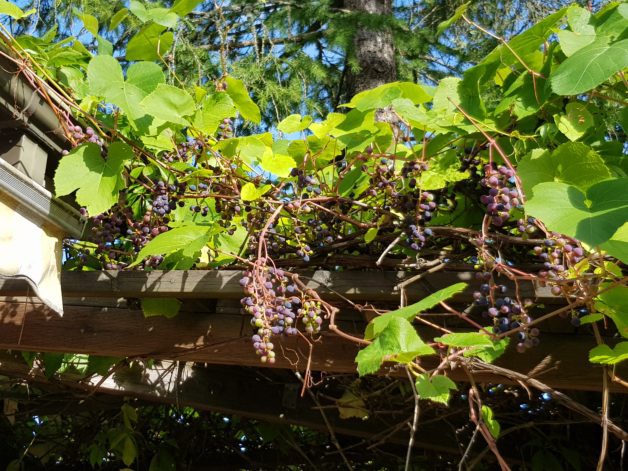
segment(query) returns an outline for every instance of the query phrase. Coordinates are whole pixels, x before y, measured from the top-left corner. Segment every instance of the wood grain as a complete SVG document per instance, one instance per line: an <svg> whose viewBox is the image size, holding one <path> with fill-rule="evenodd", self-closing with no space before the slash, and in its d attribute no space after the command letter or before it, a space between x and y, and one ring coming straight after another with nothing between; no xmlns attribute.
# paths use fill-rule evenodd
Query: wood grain
<svg viewBox="0 0 628 471"><path fill-rule="evenodd" d="M80 306L66 306L66 314L62 319L36 300L25 302L0 302L0 348L5 349L46 352L68 352L112 356L181 360L225 365L264 366L255 355L250 342L251 329L246 316L230 314L184 313L173 319L158 317L145 319L141 311L110 307ZM542 334L540 345L521 355L511 349L499 360L498 365L526 374L540 364L544 365L537 379L557 388L600 391L602 369L587 363L588 352L595 344L590 336L559 334ZM317 341L312 343L311 370L341 373L355 373L354 361L358 349L355 345L326 331ZM304 338L290 337L276 342L277 363L272 367L306 369L311 347ZM340 322L339 326L346 331L359 336L365 325L355 322ZM483 374L475 379L485 382L507 382L506 378ZM468 380L463 370L454 369L451 374L453 380ZM394 368L384 368L380 374L399 374ZM617 374L626 377L627 368L618 368ZM619 385L613 385L613 391L628 392ZM425 367L435 367L434 361L425 360ZM419 327L419 333L425 335L429 334Z"/></svg>
<svg viewBox="0 0 628 471"><path fill-rule="evenodd" d="M237 270L215 270L211 271L197 270L163 271L155 270L149 272L135 271L62 272L62 288L64 297L125 297L129 298L156 297L175 297L181 299L239 299L242 295L242 289L238 282L242 272ZM401 282L414 276L418 272L390 271L318 271L299 272L300 279L309 287L316 290L324 299L335 300L345 298L359 302L398 301L400 293L394 288ZM407 288L408 300L418 300L429 294L458 282L468 282L470 287L452 299L456 301L470 301L479 284L473 271L442 271L430 274ZM523 298L532 298L547 304L560 304L564 302L562 298L553 296L547 288L534 286L529 282L521 282L519 295ZM20 296L26 294L26 287L16 282L0 282L0 294ZM504 278L498 282L511 286L510 281Z"/></svg>

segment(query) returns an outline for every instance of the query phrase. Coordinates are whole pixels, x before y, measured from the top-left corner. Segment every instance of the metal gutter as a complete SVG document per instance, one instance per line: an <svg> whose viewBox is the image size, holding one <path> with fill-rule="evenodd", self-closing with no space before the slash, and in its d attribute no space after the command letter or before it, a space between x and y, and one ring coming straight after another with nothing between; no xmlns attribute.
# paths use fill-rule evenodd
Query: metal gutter
<svg viewBox="0 0 628 471"><path fill-rule="evenodd" d="M22 78L18 65L5 57L0 56L0 106L10 112L15 122L15 127L23 129L26 133L36 138L49 153L59 155L67 143L63 130L54 111L38 92L27 82Z"/></svg>
<svg viewBox="0 0 628 471"><path fill-rule="evenodd" d="M61 229L69 235L78 238L83 234L84 225L79 212L64 202L56 198L47 190L23 174L5 161L0 158L0 190L49 223Z"/></svg>

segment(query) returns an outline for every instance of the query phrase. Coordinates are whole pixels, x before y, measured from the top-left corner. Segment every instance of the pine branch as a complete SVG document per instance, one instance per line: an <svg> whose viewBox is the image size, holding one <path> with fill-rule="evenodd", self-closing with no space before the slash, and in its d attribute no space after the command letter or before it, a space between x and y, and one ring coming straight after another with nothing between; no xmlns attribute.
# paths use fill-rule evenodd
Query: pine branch
<svg viewBox="0 0 628 471"><path fill-rule="evenodd" d="M259 38L256 40L252 40L236 42L231 42L225 46L229 49L240 49L255 46L260 47L265 44L269 45L273 45L289 43L295 43L299 44L319 37L326 30L320 29L317 30L306 32L302 34L273 39L269 38ZM211 51L215 51L220 50L223 45L219 44L211 44L207 45L201 45L197 48Z"/></svg>

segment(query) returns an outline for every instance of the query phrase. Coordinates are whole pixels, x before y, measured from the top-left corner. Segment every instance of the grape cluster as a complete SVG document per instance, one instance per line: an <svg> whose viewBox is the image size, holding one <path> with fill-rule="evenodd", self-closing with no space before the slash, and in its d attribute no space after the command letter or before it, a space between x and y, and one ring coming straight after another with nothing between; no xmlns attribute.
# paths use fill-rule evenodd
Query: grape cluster
<svg viewBox="0 0 628 471"><path fill-rule="evenodd" d="M254 349L262 362L275 363L275 357L274 346L270 338L277 335L294 335L298 334L297 321L300 317L307 333L312 334L318 333L323 320L320 301L311 299L297 287L287 275L281 269L263 266L264 258L261 263L256 265L254 269L244 272L244 276L239 280L245 294L241 301L243 313L251 315L251 325L256 330L252 338Z"/></svg>
<svg viewBox="0 0 628 471"><path fill-rule="evenodd" d="M85 143L93 143L97 145L101 148L101 156L106 157L108 152L104 146L104 140L95 132L93 128L87 126L84 131L81 126L72 124L68 127L72 134L72 138L76 141L76 147L77 147ZM69 155L69 150L62 150L62 155Z"/></svg>
<svg viewBox="0 0 628 471"><path fill-rule="evenodd" d="M428 237L432 235L432 230L429 228L424 228L424 230L421 226L414 224L409 224L406 231L407 239L408 244L412 250L419 251L424 245Z"/></svg>
<svg viewBox="0 0 628 471"><path fill-rule="evenodd" d="M320 332L321 325L323 321L320 301L316 300L303 301L302 307L298 311L299 316L301 316L302 321L305 326L305 331L309 334L315 334Z"/></svg>
<svg viewBox="0 0 628 471"><path fill-rule="evenodd" d="M374 167L374 170L371 174L370 181L371 187L368 191L369 196L377 196L380 192L388 195L392 195L397 193L395 188L398 181L396 177L394 162L390 159L382 157ZM366 166L364 166L362 170L366 170Z"/></svg>
<svg viewBox="0 0 628 471"><path fill-rule="evenodd" d="M91 235L90 239L96 244L95 255L102 264L102 267L109 270L114 270L124 267L127 263L120 258L124 254L123 241L123 236L128 227L128 219L129 213L114 206L112 210L106 213L97 215L92 218Z"/></svg>
<svg viewBox="0 0 628 471"><path fill-rule="evenodd" d="M228 139L233 137L233 122L230 118L226 118L222 120L219 126L219 129L217 133L217 140L221 140Z"/></svg>
<svg viewBox="0 0 628 471"><path fill-rule="evenodd" d="M526 307L530 307L532 303L529 299L525 301L523 306L515 300L507 296L508 288L504 285L495 284L492 280L491 272L478 272L475 277L482 281L480 290L473 293L474 304L482 308L482 315L493 320L493 331L498 334L527 325L532 320L526 312ZM522 353L531 348L539 344L539 330L533 327L517 333L517 351Z"/></svg>
<svg viewBox="0 0 628 471"><path fill-rule="evenodd" d="M417 179L420 174L425 171L429 169L429 165L425 162L417 161L409 161L404 163L402 167L401 172L402 177L408 180L408 187L412 189L416 188L417 184Z"/></svg>
<svg viewBox="0 0 628 471"><path fill-rule="evenodd" d="M502 165L495 169L493 165L487 164L484 168L484 177L481 181L481 184L489 189L488 195L481 195L480 200L486 207L486 211L492 224L499 227L505 224L508 220L513 209L521 207L520 196L518 191L515 187L515 177L514 171Z"/></svg>
<svg viewBox="0 0 628 471"><path fill-rule="evenodd" d="M303 191L300 198L307 199L311 196L319 196L322 192L319 180L315 176L307 175L302 169L292 168L290 175L297 178L296 183L297 190Z"/></svg>
<svg viewBox="0 0 628 471"><path fill-rule="evenodd" d="M424 227L426 223L430 222L437 207L434 194L426 191L421 192L417 191L398 197L398 203L396 207L399 211L403 211L407 214L406 221L406 241L410 248L416 251L420 250L424 245L428 237L432 235L432 230Z"/></svg>
<svg viewBox="0 0 628 471"><path fill-rule="evenodd" d="M532 217L528 217L526 220L522 219L519 219L516 224L516 227L523 240L524 239L527 239L536 234L539 233L540 229L536 224L536 219Z"/></svg>
<svg viewBox="0 0 628 471"><path fill-rule="evenodd" d="M584 255L584 251L582 247L576 243L568 240L558 234L552 233L544 242L542 246L541 245L533 247L533 253L543 261L543 269L539 272L539 276L544 280L550 282L563 280L569 267L575 265L583 259ZM560 295L562 292L561 286L555 285L550 289L554 295Z"/></svg>
<svg viewBox="0 0 628 471"><path fill-rule="evenodd" d="M155 186L154 191L154 198L152 202L152 209L153 213L159 216L164 216L169 213L176 208L176 201L170 202L168 192L169 189L173 190L177 188L173 184L171 188L168 188L164 182L160 180Z"/></svg>

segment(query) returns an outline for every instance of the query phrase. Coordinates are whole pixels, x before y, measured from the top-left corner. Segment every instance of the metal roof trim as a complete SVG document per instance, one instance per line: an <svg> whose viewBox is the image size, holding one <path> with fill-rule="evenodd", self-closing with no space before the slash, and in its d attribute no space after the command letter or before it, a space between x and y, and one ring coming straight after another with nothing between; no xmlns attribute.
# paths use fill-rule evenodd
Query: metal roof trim
<svg viewBox="0 0 628 471"><path fill-rule="evenodd" d="M50 192L20 172L5 161L0 158L0 190L29 209L49 223L61 229L73 237L80 237L83 233L85 223L81 221L80 213L69 205L53 196Z"/></svg>

